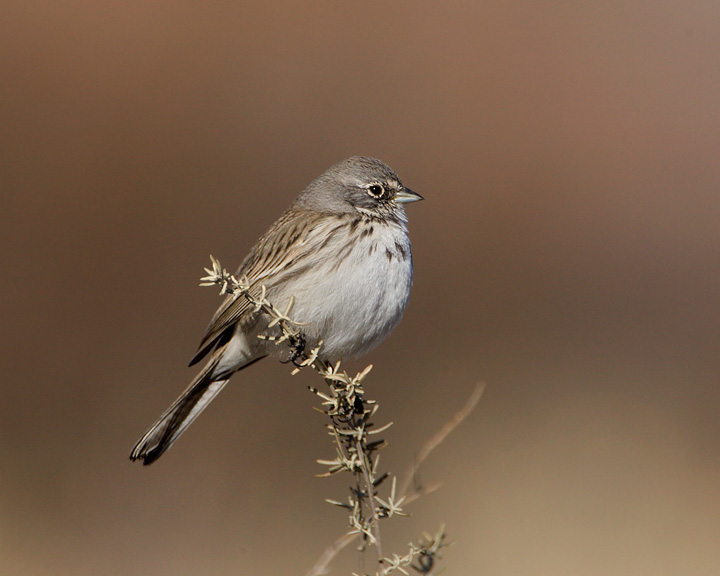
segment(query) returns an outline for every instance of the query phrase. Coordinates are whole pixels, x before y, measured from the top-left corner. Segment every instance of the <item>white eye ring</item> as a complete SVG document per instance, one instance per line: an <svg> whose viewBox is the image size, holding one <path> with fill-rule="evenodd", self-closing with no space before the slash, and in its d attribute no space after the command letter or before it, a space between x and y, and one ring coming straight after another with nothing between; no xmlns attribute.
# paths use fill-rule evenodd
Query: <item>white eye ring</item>
<svg viewBox="0 0 720 576"><path fill-rule="evenodd" d="M376 198L380 198L384 195L385 191L384 187L381 185L376 183L371 185L367 187L367 191L372 197Z"/></svg>

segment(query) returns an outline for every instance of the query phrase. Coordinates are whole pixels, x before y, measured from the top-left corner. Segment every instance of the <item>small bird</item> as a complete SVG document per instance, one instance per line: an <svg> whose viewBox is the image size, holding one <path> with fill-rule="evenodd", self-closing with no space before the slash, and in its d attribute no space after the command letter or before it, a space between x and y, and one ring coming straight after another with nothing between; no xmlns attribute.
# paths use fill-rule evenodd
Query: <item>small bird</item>
<svg viewBox="0 0 720 576"><path fill-rule="evenodd" d="M237 271L236 278L246 278L251 290L259 294L264 285L266 298L279 309L285 309L293 298L291 313L292 320L301 325L306 344L315 348L321 340L319 359L333 363L345 358L361 356L377 345L397 326L407 305L413 277L411 250L403 204L423 200L420 195L405 187L392 169L377 159L358 156L342 161L311 182L290 207L256 243ZM278 346L257 336L267 333L269 320L265 314L255 311L245 298L229 295L215 314L190 365L194 365L210 354L209 360L188 387L136 444L130 455L130 460L142 459L145 465L153 463L167 450L223 388L232 374L277 351Z"/></svg>

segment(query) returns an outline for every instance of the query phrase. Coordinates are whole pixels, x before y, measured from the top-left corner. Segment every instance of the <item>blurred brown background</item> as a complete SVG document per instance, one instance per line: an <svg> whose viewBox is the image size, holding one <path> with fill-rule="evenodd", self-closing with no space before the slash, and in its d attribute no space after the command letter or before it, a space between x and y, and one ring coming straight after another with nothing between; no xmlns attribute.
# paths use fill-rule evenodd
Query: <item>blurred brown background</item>
<svg viewBox="0 0 720 576"><path fill-rule="evenodd" d="M323 503L325 497L344 498L346 481L314 479L320 468L313 460L333 454L307 385L316 381L310 373L290 378L288 368L268 360L242 373L167 455L149 469L127 461L133 443L194 375L185 366L220 298L196 285L211 252L233 270L255 240L313 177L348 155L371 154L388 162L426 201L408 208L417 271L411 303L400 328L365 361L376 364L367 392L381 402L380 421L394 421L382 465L402 473L421 444L458 409L479 379L489 386L477 411L426 465L421 480L445 485L387 527L387 550L403 551L405 542L445 522L454 546L445 552L447 573L466 575L716 575L720 569L720 128L720 2L370 2L356 3L130 2L5 2L0 40L2 317L0 439L0 574L25 575L302 574L345 527L345 514ZM351 551L336 566L338 575L364 569Z"/></svg>

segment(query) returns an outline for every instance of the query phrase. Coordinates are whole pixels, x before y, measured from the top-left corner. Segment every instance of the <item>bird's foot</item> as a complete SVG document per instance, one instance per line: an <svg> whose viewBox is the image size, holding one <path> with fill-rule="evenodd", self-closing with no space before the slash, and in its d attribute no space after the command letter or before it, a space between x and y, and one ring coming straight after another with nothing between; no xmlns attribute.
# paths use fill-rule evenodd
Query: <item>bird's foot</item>
<svg viewBox="0 0 720 576"><path fill-rule="evenodd" d="M305 338L301 335L292 341L291 346L292 352L290 358L284 361L280 362L284 364L291 363L296 367L301 368L302 366L301 362L306 358L305 352L306 342Z"/></svg>

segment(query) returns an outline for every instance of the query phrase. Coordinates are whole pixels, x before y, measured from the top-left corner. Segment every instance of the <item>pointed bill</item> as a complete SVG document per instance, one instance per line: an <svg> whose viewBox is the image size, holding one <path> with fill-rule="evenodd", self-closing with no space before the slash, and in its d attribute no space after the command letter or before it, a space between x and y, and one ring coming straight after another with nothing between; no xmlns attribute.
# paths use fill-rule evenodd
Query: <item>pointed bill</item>
<svg viewBox="0 0 720 576"><path fill-rule="evenodd" d="M402 189L404 190L398 192L395 197L395 201L402 204L407 203L415 202L423 199L423 197L415 192L407 188Z"/></svg>

